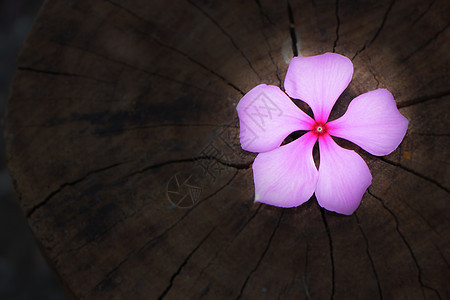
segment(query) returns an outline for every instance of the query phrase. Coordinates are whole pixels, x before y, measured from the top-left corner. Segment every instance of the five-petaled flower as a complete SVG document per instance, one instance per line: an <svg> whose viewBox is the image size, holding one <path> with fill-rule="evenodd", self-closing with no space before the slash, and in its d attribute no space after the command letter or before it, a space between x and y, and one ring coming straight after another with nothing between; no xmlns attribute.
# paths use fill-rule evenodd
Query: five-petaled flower
<svg viewBox="0 0 450 300"><path fill-rule="evenodd" d="M253 171L255 187L255 201L281 207L296 207L307 201L315 193L319 205L328 210L350 215L357 209L366 190L371 184L372 176L365 162L356 152L340 147L331 136L347 139L373 155L380 156L387 155L396 149L405 135L409 122L398 110L392 94L387 89L379 89L365 93L353 99L344 115L336 120L328 121L330 113L337 99L346 88L351 80L353 73L353 64L347 57L333 53L326 54L309 57L294 57L289 65L284 84L286 92L290 97L304 101L311 107L315 119L313 119L297 107L284 92L275 86L261 84L249 91L240 101L237 107L241 127L240 137L242 149L252 152L259 152L253 164ZM299 138L287 144L280 146L288 135L298 130L309 131ZM318 139L320 162L318 171L312 156L312 149Z"/></svg>

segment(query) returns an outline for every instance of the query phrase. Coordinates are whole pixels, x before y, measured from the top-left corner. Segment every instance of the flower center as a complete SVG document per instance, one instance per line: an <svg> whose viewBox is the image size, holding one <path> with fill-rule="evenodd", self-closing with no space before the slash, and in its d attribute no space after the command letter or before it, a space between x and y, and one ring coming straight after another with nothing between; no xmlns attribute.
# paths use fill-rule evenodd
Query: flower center
<svg viewBox="0 0 450 300"><path fill-rule="evenodd" d="M326 123L319 122L315 122L312 127L311 130L317 137L321 136L327 133L327 128Z"/></svg>

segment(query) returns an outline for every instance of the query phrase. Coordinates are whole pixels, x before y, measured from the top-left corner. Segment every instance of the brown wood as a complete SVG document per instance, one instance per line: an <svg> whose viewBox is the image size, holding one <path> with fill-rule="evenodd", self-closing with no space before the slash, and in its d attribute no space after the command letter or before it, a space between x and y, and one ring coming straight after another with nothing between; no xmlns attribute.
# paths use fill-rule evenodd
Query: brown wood
<svg viewBox="0 0 450 300"><path fill-rule="evenodd" d="M19 202L40 247L68 291L74 298L173 299L229 299L329 299L449 299L450 228L449 223L449 85L450 79L449 0L422 1L325 1L243 1L47 0L41 10L22 51L8 101L4 134L7 141L7 159ZM355 215L343 216L321 210L314 198L296 209L282 209L253 203L252 154L239 149L235 107L242 95L259 83L281 85L290 59L295 51L304 56L334 51L352 58L355 69L353 80L332 112L333 119L343 113L351 98L380 86L393 92L401 112L411 121L402 145L389 156L378 158L357 149L368 163L374 180ZM188 178L182 192L192 192L192 198L171 193Z"/></svg>

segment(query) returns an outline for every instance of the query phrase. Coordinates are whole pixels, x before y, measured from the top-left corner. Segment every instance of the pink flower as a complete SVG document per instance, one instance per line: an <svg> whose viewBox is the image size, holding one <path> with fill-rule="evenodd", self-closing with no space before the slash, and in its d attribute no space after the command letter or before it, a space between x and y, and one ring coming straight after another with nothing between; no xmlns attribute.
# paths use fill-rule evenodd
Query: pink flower
<svg viewBox="0 0 450 300"><path fill-rule="evenodd" d="M294 57L289 65L284 84L286 93L293 98L303 100L311 107L315 120L310 117L296 106L285 93L275 86L261 84L249 91L240 101L237 107L241 130L240 137L242 149L252 152L259 152L253 164L253 171L255 187L255 201L281 207L294 207L303 204L315 193L319 205L328 210L348 215L352 214L360 204L362 196L371 183L372 177L367 165L357 153L338 146L331 136L347 139L372 154L378 156L387 155L396 149L405 135L409 122L398 110L392 94L387 89L378 89L361 95L352 100L344 116L332 121L328 121L331 110L340 95L352 80L353 64L347 57L333 53L326 54L309 57ZM291 133L300 130L309 131L296 140L280 147L284 139ZM320 163L318 171L312 158L312 149L318 139L319 145Z"/></svg>

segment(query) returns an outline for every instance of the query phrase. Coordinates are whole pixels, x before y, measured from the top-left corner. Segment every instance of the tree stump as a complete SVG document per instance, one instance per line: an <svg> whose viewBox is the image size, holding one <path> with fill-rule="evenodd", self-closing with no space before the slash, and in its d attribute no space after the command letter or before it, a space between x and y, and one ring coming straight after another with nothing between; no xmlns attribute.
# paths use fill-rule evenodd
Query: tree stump
<svg viewBox="0 0 450 300"><path fill-rule="evenodd" d="M20 205L37 242L69 294L75 298L176 299L329 299L449 299L449 191L450 187L449 148L449 2L444 0L330 1L241 1L47 0L43 6L20 55L7 106L4 135L7 142L7 161ZM256 154L240 150L235 105L248 90L261 83L281 86L292 55L308 56L334 51L352 59L355 70L352 81L332 111L332 119L342 115L353 97L379 87L392 91L401 113L410 120L408 132L400 147L387 157L374 157L355 146L345 144L364 156L374 178L356 213L349 217L322 210L314 197L298 208L283 209L255 203L251 164Z"/></svg>

